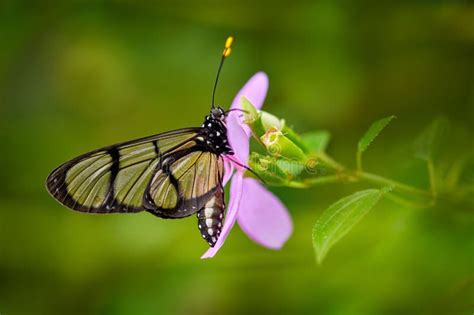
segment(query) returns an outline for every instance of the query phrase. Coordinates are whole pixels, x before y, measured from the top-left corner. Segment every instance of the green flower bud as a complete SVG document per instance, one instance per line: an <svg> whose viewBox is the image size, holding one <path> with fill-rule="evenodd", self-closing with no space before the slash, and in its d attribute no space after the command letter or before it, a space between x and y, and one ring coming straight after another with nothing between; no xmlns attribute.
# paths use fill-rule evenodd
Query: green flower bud
<svg viewBox="0 0 474 315"><path fill-rule="evenodd" d="M263 127L265 131L269 131L271 129L275 129L282 130L285 125L285 121L267 112L263 111L261 111L261 120Z"/></svg>
<svg viewBox="0 0 474 315"><path fill-rule="evenodd" d="M291 158L279 153L280 149L279 147L280 143L273 144L271 148L268 147L269 142L274 142L275 132L278 131L285 139L281 139L282 142L289 142L284 148L289 150L288 154L294 159L296 158L299 162L304 153L309 153L300 136L289 127L287 125L284 119L281 119L267 112L258 110L251 104L249 100L242 96L241 99L241 104L244 111L245 122L250 128L254 136L265 146L266 146L270 153L275 152L275 156L283 156L286 158ZM267 139L267 143L263 142ZM298 148L294 148L295 144Z"/></svg>
<svg viewBox="0 0 474 315"><path fill-rule="evenodd" d="M260 178L264 180L266 184L271 185L279 186L283 186L287 185L289 180L288 176L279 166L277 162L274 158L267 156L263 156L257 153L252 153L252 154L249 160L249 166ZM248 172L247 175L255 177L252 173Z"/></svg>
<svg viewBox="0 0 474 315"><path fill-rule="evenodd" d="M281 157L299 162L304 162L307 158L302 149L299 147L282 133L279 129L274 128L267 131L260 139L266 148L268 152L271 156L277 157Z"/></svg>
<svg viewBox="0 0 474 315"><path fill-rule="evenodd" d="M289 139L296 145L304 152L307 153L308 151L300 135L297 133L292 129L285 124L281 130L283 130L282 131L288 139Z"/></svg>
<svg viewBox="0 0 474 315"><path fill-rule="evenodd" d="M286 173L290 180L291 180L299 176L305 169L305 164L293 160L283 159L285 158L281 158L276 160L276 164L279 166L282 171Z"/></svg>
<svg viewBox="0 0 474 315"><path fill-rule="evenodd" d="M250 102L245 96L242 96L240 100L241 100L241 104L242 108L244 111L245 122L248 123L252 123L259 119L261 117L260 116L257 109Z"/></svg>
<svg viewBox="0 0 474 315"><path fill-rule="evenodd" d="M242 108L244 111L244 121L250 128L253 134L258 138L265 133L265 130L262 124L261 117L261 113L252 105L248 99L243 96L241 98L241 102Z"/></svg>

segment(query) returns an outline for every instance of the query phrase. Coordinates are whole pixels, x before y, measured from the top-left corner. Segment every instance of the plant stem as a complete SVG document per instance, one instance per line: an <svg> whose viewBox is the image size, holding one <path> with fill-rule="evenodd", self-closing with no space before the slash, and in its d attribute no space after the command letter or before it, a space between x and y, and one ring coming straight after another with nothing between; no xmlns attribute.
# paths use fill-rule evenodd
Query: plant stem
<svg viewBox="0 0 474 315"><path fill-rule="evenodd" d="M329 176L324 176L313 178L308 179L303 182L308 186L319 185L319 184L334 183L340 182L344 179L339 175L327 175Z"/></svg>
<svg viewBox="0 0 474 315"><path fill-rule="evenodd" d="M317 160L319 160L324 164L339 172L343 172L345 169L345 167L340 164L333 159L324 152L318 152L316 156L315 156Z"/></svg>
<svg viewBox="0 0 474 315"><path fill-rule="evenodd" d="M432 201L427 204L421 204L406 200L406 199L399 197L394 194L390 193L389 193L385 195L387 196L386 197L396 203L400 204L400 205L418 209L425 209L433 206L434 205L434 201Z"/></svg>
<svg viewBox="0 0 474 315"><path fill-rule="evenodd" d="M305 185L310 186L328 183L343 182L351 181L354 182L364 181L381 186L392 186L395 191L403 192L427 198L434 199L436 198L436 190L432 181L431 185L432 189L430 192L382 176L367 172L361 170L361 161L358 161L357 171L348 170L342 165L337 162L332 158L323 152L318 152L316 158L323 164L333 169L337 173L334 175L319 177L308 179L303 182ZM430 179L433 174L434 170L429 167ZM303 183L297 183L300 185Z"/></svg>
<svg viewBox="0 0 474 315"><path fill-rule="evenodd" d="M360 178L372 183L382 185L393 186L395 190L397 190L409 193L426 197L433 197L432 194L424 190L416 188L412 186L390 179L386 178L382 176L370 173L365 172L361 172L356 175Z"/></svg>
<svg viewBox="0 0 474 315"><path fill-rule="evenodd" d="M430 159L428 159L427 164L428 171L430 183L430 187L431 193L436 199L437 194L437 190L435 176L435 171L433 161Z"/></svg>

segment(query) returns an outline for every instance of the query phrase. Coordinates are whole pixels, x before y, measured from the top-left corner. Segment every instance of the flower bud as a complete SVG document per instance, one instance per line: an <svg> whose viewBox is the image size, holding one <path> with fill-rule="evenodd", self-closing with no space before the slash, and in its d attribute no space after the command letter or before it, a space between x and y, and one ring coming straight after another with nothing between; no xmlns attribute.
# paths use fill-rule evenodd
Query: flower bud
<svg viewBox="0 0 474 315"><path fill-rule="evenodd" d="M271 129L275 129L282 130L285 125L285 121L267 112L263 111L261 111L261 121L265 131L269 131Z"/></svg>
<svg viewBox="0 0 474 315"><path fill-rule="evenodd" d="M241 100L241 104L242 108L244 111L245 122L248 123L252 123L259 119L259 115L258 111L245 96L242 96L240 100Z"/></svg>
<svg viewBox="0 0 474 315"><path fill-rule="evenodd" d="M284 119L281 119L267 112L258 110L251 104L249 100L242 96L241 101L242 108L244 111L245 122L250 128L253 134L263 145L268 146L263 142L265 135L270 135L278 131L287 139L282 139L283 142L290 142L289 146L291 147L291 143L299 148L295 148L296 152L291 152L291 148L289 153L292 157L296 154L298 161L301 157L301 153L303 154L308 151L301 138L297 133L287 126ZM280 148L276 147L272 147L269 152L278 152Z"/></svg>
<svg viewBox="0 0 474 315"><path fill-rule="evenodd" d="M244 111L244 121L250 128L253 134L254 135L258 138L265 133L265 130L262 124L261 119L261 113L252 105L248 99L243 96L241 98L241 102L242 108Z"/></svg>
<svg viewBox="0 0 474 315"><path fill-rule="evenodd" d="M252 153L251 157L249 160L249 166L260 178L264 180L266 184L271 185L279 186L283 186L287 185L289 180L288 176L280 167L275 159L269 156L263 156L257 153ZM252 176L251 172L249 175Z"/></svg>
<svg viewBox="0 0 474 315"><path fill-rule="evenodd" d="M260 139L266 148L268 152L271 156L277 157L282 157L291 160L302 162L306 160L306 156L300 147L299 147L282 133L281 131L275 128L272 128L265 133Z"/></svg>

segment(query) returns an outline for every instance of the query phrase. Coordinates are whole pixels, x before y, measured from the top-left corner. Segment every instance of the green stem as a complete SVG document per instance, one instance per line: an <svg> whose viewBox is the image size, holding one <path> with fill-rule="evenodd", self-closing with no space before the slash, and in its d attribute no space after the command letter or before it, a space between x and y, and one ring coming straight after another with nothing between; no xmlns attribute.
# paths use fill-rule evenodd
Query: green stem
<svg viewBox="0 0 474 315"><path fill-rule="evenodd" d="M307 185L306 182L298 181L290 181L284 186L292 188L302 189L310 187L310 185Z"/></svg>
<svg viewBox="0 0 474 315"><path fill-rule="evenodd" d="M430 175L431 187L431 191L428 191L375 174L363 171L360 155L357 156L357 170L355 171L347 169L324 152L318 152L313 155L307 160L315 159L332 170L335 174L324 176L318 176L313 178L309 178L302 181L292 180L288 181L285 186L296 188L303 188L330 183L359 182L363 181L382 186L391 186L395 191L402 192L421 197L429 198L433 204L437 197L436 188L434 185L434 171L432 163L428 165ZM401 202L401 198L396 201ZM395 195L393 199L397 199Z"/></svg>
<svg viewBox="0 0 474 315"><path fill-rule="evenodd" d="M312 186L315 185L331 183L337 183L343 181L343 178L339 175L327 175L329 176L324 176L313 178L308 179L303 182L308 186Z"/></svg>
<svg viewBox="0 0 474 315"><path fill-rule="evenodd" d="M428 159L427 164L428 171L430 183L430 187L431 193L436 199L437 194L437 190L435 176L435 170L433 162L431 159Z"/></svg>
<svg viewBox="0 0 474 315"><path fill-rule="evenodd" d="M287 187L296 188L306 188L318 185L333 183L339 183L343 181L343 180L340 175L327 175L329 176L324 176L313 178L306 179L302 181L291 181L286 184Z"/></svg>
<svg viewBox="0 0 474 315"><path fill-rule="evenodd" d="M357 176L369 182L376 184L389 186L393 186L395 190L396 190L408 193L425 197L433 197L433 195L425 190L419 189L409 185L390 179L386 178L382 176L365 172L359 172Z"/></svg>
<svg viewBox="0 0 474 315"><path fill-rule="evenodd" d="M364 181L381 186L393 186L393 189L397 191L432 199L436 198L435 192L429 192L391 179L389 179L379 175L362 171L361 166L358 161L358 171L350 171L323 152L318 152L316 158L322 163L336 171L335 175L319 177L305 180L304 184L310 186L328 183L343 182L351 181L354 182Z"/></svg>
<svg viewBox="0 0 474 315"><path fill-rule="evenodd" d="M340 164L333 159L324 152L318 152L315 156L317 160L321 161L322 163L331 168L339 172L344 172L345 168L345 167Z"/></svg>
<svg viewBox="0 0 474 315"><path fill-rule="evenodd" d="M394 202L399 204L403 206L412 207L410 208L424 209L432 207L434 205L434 201L432 201L426 204L421 204L413 202L397 196L395 194L389 193L385 195L387 196L386 197Z"/></svg>

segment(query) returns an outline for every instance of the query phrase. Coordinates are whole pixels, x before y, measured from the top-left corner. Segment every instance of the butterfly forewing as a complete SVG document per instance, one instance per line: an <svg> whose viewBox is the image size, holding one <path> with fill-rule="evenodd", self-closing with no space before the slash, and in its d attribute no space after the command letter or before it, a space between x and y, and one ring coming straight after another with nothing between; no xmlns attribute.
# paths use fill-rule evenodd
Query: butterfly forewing
<svg viewBox="0 0 474 315"><path fill-rule="evenodd" d="M199 151L196 139L200 129L194 128L174 131L111 146L82 155L64 164L51 173L47 180L47 188L54 197L63 204L77 211L104 213L149 211L156 215L166 217L183 217L195 212L213 195L223 176L222 157L212 153ZM151 201L147 202L146 195Z"/></svg>
<svg viewBox="0 0 474 315"><path fill-rule="evenodd" d="M143 210L143 194L146 189L154 171L159 166L159 158L149 160L121 169L120 170L114 184L114 190L116 202L122 205L127 209L138 209Z"/></svg>

